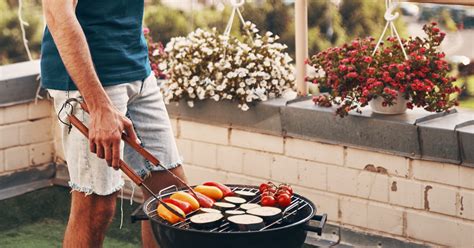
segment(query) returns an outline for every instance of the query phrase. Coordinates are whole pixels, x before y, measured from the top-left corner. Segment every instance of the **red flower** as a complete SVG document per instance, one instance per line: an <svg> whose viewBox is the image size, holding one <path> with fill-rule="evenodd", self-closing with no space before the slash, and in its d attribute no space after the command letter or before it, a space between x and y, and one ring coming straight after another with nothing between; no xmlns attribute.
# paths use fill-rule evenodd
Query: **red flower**
<svg viewBox="0 0 474 248"><path fill-rule="evenodd" d="M365 56L363 60L363 61L367 63L371 63L373 61L372 57L368 56Z"/></svg>
<svg viewBox="0 0 474 248"><path fill-rule="evenodd" d="M357 72L351 72L346 75L348 78L354 78L358 77L358 76Z"/></svg>
<svg viewBox="0 0 474 248"><path fill-rule="evenodd" d="M370 75L374 75L376 70L374 67L370 67L367 69L367 73Z"/></svg>
<svg viewBox="0 0 474 248"><path fill-rule="evenodd" d="M340 65L339 68L339 70L343 72L347 70L347 66L345 65Z"/></svg>
<svg viewBox="0 0 474 248"><path fill-rule="evenodd" d="M143 33L144 35L148 35L150 32L149 28L145 27L143 29Z"/></svg>

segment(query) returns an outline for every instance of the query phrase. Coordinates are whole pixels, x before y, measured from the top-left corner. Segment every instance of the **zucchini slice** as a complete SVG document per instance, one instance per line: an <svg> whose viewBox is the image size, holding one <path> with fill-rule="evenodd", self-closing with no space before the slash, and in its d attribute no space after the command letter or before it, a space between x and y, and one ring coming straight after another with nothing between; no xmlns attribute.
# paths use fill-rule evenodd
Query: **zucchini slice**
<svg viewBox="0 0 474 248"><path fill-rule="evenodd" d="M220 225L220 224L224 217L221 213L200 213L202 214L197 214L192 216L190 219L190 225L198 229L207 229L214 228Z"/></svg>
<svg viewBox="0 0 474 248"><path fill-rule="evenodd" d="M245 214L243 215L236 215L228 217L227 219L231 224L232 227L240 231L253 231L258 230L264 227L265 225L263 219L257 216Z"/></svg>
<svg viewBox="0 0 474 248"><path fill-rule="evenodd" d="M251 200L256 197L257 194L249 191L238 190L233 192L238 196L243 198L247 200Z"/></svg>
<svg viewBox="0 0 474 248"><path fill-rule="evenodd" d="M199 211L201 213L221 213L221 211L216 209L210 208L200 208Z"/></svg>
<svg viewBox="0 0 474 248"><path fill-rule="evenodd" d="M241 215L245 214L245 211L241 210L227 210L224 212L224 216L228 217L230 216L237 215Z"/></svg>
<svg viewBox="0 0 474 248"><path fill-rule="evenodd" d="M243 204L247 202L244 198L232 196L228 196L224 198L224 201L237 205Z"/></svg>
<svg viewBox="0 0 474 248"><path fill-rule="evenodd" d="M254 208L257 208L262 207L258 204L254 203L244 203L246 204L242 204L241 203L240 208L246 211Z"/></svg>
<svg viewBox="0 0 474 248"><path fill-rule="evenodd" d="M231 203L225 202L215 202L213 206L215 208L221 211L224 211L234 209L236 208L236 205Z"/></svg>
<svg viewBox="0 0 474 248"><path fill-rule="evenodd" d="M281 209L276 207L272 207L264 206L265 207L254 208L247 210L247 214L249 214L257 216L263 218L265 222L271 222L280 219L282 216L282 211Z"/></svg>

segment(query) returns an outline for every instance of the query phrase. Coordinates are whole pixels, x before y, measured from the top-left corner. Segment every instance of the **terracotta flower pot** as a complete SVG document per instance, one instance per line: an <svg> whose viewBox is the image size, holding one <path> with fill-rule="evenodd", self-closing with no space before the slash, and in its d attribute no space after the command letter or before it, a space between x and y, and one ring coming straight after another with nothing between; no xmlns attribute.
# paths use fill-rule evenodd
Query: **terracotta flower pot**
<svg viewBox="0 0 474 248"><path fill-rule="evenodd" d="M383 101L385 100L381 97L378 97L370 101L369 104L373 112L380 114L392 115L401 114L405 113L407 108L406 103L407 105L407 100L399 93L395 101L394 100L394 105L390 106L383 106Z"/></svg>

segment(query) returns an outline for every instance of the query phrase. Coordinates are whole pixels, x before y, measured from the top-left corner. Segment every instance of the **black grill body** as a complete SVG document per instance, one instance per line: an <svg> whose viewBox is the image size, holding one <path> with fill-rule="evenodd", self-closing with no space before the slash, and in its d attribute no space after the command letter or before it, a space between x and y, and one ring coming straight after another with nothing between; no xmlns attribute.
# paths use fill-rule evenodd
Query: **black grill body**
<svg viewBox="0 0 474 248"><path fill-rule="evenodd" d="M304 197L294 193L291 205L284 211L283 218L275 222L269 223L261 230L255 231L237 231L232 229L226 220L219 227L207 230L197 230L189 226L189 218L182 222L173 225L160 218L156 213L157 204L156 199L152 198L148 199L142 206L142 211L146 214L141 218L135 213L131 220L141 219L149 219L156 239L162 248L267 248L299 248L303 245L307 235L307 231L315 232L320 235L325 224L327 215L316 215L316 207L311 201ZM258 192L258 188L253 186L241 185L226 185L235 190L248 190L254 192ZM320 225L316 226L310 225L311 220L318 221ZM163 194L162 197L167 198L176 191ZM249 202L258 202L261 198L258 196Z"/></svg>

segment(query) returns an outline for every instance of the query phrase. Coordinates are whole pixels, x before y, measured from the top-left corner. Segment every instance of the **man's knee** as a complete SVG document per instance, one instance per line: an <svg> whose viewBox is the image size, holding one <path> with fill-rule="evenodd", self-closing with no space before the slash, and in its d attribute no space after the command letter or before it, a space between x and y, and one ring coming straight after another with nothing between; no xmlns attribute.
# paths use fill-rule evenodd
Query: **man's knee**
<svg viewBox="0 0 474 248"><path fill-rule="evenodd" d="M111 221L115 213L115 207L117 195L116 193L109 195L105 196L101 196L93 194L87 196L83 193L77 192L73 192L73 200L71 212L71 215L80 220L85 218L89 218L91 225L101 228L106 227Z"/></svg>

